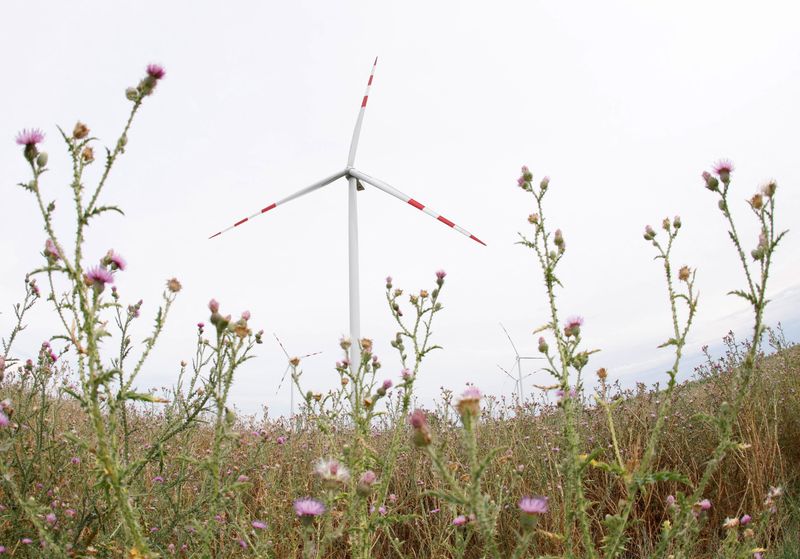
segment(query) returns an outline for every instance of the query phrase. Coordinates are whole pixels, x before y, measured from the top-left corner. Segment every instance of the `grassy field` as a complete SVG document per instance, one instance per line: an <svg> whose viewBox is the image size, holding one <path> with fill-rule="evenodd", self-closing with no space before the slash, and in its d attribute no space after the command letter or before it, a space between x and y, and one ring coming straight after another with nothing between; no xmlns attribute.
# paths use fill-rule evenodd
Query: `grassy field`
<svg viewBox="0 0 800 559"><path fill-rule="evenodd" d="M235 442L223 459L230 501L219 514L213 510L202 487L209 482L200 462L212 452L214 430L202 424L176 436L130 479L130 494L154 549L166 556L195 557L206 556L198 527L213 525L215 557L260 556L251 547L269 548L276 557L300 557L303 539L291 503L299 497L318 494L320 482L311 473L318 458L336 455L351 442L352 430L345 425L334 425L329 434L320 433L312 417L299 415L292 422L249 419L234 421ZM5 393L15 404L12 419L16 436L3 449L20 493L43 508L40 516L55 541L73 550L73 556L123 557L124 550L117 537L121 528L116 513L108 510L93 451L75 442L94 438L83 413L71 399L57 396L57 388L70 380L54 370L43 388L30 373L8 375ZM715 475L707 496L712 503L698 555L711 557L726 532L722 527L725 518L757 513L770 486L783 486L791 496L800 474L800 396L797 392L800 369L800 347L790 347L759 361L759 374L736 424L737 438L748 447L731 454ZM519 405L504 405L496 401L485 407L477 433L481 453L500 448L485 477L484 489L504 507L498 522L498 539L504 554L509 554L517 539L517 496L536 493L549 496L550 512L538 524L544 533L560 533L561 484L557 466L561 438L558 406L529 401ZM363 504L374 508L384 528L396 536L404 557L454 557L454 517L461 512L431 494L443 487L425 455L411 444L409 428L385 502L373 495ZM727 378L741 357L741 348L732 343L726 356L697 370L695 380L679 385L655 470L680 470L695 482L717 441L714 428L697 414L714 415L723 401L729 399ZM616 392L625 400L613 413L625 461L637 462L652 424L660 393L640 387ZM666 497L680 489L679 483L655 483L637 499L628 557L647 556L667 516ZM0 496L0 543L14 557L44 556L35 530L4 485ZM462 461L459 419L446 393L429 416L433 436L455 477L467 475L469 466ZM122 435L126 465L153 450L151 444L170 420L157 406L129 408L128 438ZM600 519L615 512L625 489L619 480L600 469L590 469L585 477L595 537L601 537ZM799 514L788 498L768 524L769 557L797 557ZM609 427L600 411L588 405L581 410L581 437L587 447L610 447ZM534 552L560 554L559 538L539 537ZM398 556L385 538L376 538L374 557ZM376 428L367 445L380 450L391 434ZM343 537L330 547L325 557L348 557ZM333 506L329 512L334 527L344 513ZM465 557L480 557L478 552L467 544ZM265 529L253 528L253 521L266 523Z"/></svg>

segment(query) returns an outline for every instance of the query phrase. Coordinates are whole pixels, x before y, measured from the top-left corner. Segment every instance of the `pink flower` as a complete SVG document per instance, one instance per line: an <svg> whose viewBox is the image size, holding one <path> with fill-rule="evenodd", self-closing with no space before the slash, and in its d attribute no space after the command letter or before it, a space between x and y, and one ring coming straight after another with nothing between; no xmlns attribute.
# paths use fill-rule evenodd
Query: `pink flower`
<svg viewBox="0 0 800 559"><path fill-rule="evenodd" d="M96 266L89 269L86 275L88 285L97 285L101 291L105 286L105 284L114 283L113 275L109 270L101 266Z"/></svg>
<svg viewBox="0 0 800 559"><path fill-rule="evenodd" d="M45 517L46 522L50 525L54 525L57 521L57 518L55 514L51 512L52 513L48 513Z"/></svg>
<svg viewBox="0 0 800 559"><path fill-rule="evenodd" d="M77 512L73 509L66 509L64 512L65 515L70 518L74 518L76 516Z"/></svg>
<svg viewBox="0 0 800 559"><path fill-rule="evenodd" d="M208 305L209 309L212 313L217 313L219 310L219 304L216 300L212 298L209 303Z"/></svg>
<svg viewBox="0 0 800 559"><path fill-rule="evenodd" d="M699 502L699 508L703 511L707 511L711 509L712 507L711 501L708 499L704 499Z"/></svg>
<svg viewBox="0 0 800 559"><path fill-rule="evenodd" d="M278 436L276 440L277 445L281 445L285 444L286 440L286 437L284 436Z"/></svg>
<svg viewBox="0 0 800 559"><path fill-rule="evenodd" d="M455 526L459 527L463 526L467 523L468 519L465 515L460 515L453 519L452 524Z"/></svg>
<svg viewBox="0 0 800 559"><path fill-rule="evenodd" d="M19 132L16 138L16 142L18 145L33 146L43 141L45 137L44 133L39 129L24 129Z"/></svg>
<svg viewBox="0 0 800 559"><path fill-rule="evenodd" d="M722 159L715 164L713 168L716 173L722 178L725 176L729 176L734 169L733 163L727 159Z"/></svg>
<svg viewBox="0 0 800 559"><path fill-rule="evenodd" d="M481 392L478 388L474 386L470 386L463 392L460 399L463 401L480 400L482 396Z"/></svg>
<svg viewBox="0 0 800 559"><path fill-rule="evenodd" d="M583 318L578 316L574 316L567 319L564 328L564 332L567 337L580 335L580 328L583 324Z"/></svg>
<svg viewBox="0 0 800 559"><path fill-rule="evenodd" d="M415 409L412 413L409 419L409 422L412 427L416 429L420 429L427 425L426 415L424 411L420 409Z"/></svg>
<svg viewBox="0 0 800 559"><path fill-rule="evenodd" d="M9 425L10 421L7 415L1 411L0 412L0 428L5 428Z"/></svg>
<svg viewBox="0 0 800 559"><path fill-rule="evenodd" d="M244 483L249 481L249 477L246 475L243 474L238 476L237 481L241 483Z"/></svg>
<svg viewBox="0 0 800 559"><path fill-rule="evenodd" d="M548 512L548 497L544 496L536 496L534 497L523 497L519 503L519 507L522 512L529 515L536 514L543 514Z"/></svg>
<svg viewBox="0 0 800 559"><path fill-rule="evenodd" d="M382 516L384 516L387 514L387 510L385 506L380 506L378 509L378 513Z"/></svg>
<svg viewBox="0 0 800 559"><path fill-rule="evenodd" d="M389 390L393 385L392 381L389 379L387 379L383 381L382 387L384 391Z"/></svg>
<svg viewBox="0 0 800 559"><path fill-rule="evenodd" d="M308 497L295 500L293 504L295 512L298 517L311 517L318 516L324 513L326 509L323 503L315 499Z"/></svg>
<svg viewBox="0 0 800 559"><path fill-rule="evenodd" d="M103 260L103 264L110 266L112 270L118 270L124 271L126 267L126 262L122 256L114 252L111 248L107 253Z"/></svg>
<svg viewBox="0 0 800 559"><path fill-rule="evenodd" d="M34 541L30 538L23 538L19 541L23 544L26 545L32 544L33 542Z"/></svg>
<svg viewBox="0 0 800 559"><path fill-rule="evenodd" d="M438 270L436 273L436 276L438 280L442 280L444 279L446 275L446 271L442 270Z"/></svg>
<svg viewBox="0 0 800 559"><path fill-rule="evenodd" d="M164 482L164 478L161 476L155 476L152 480L153 483L162 483Z"/></svg>
<svg viewBox="0 0 800 559"><path fill-rule="evenodd" d="M251 524L255 529L262 530L267 528L267 524L259 520L253 520Z"/></svg>
<svg viewBox="0 0 800 559"><path fill-rule="evenodd" d="M315 474L319 476L324 482L337 483L346 483L350 478L349 470L342 464L338 461L334 459L324 460L326 459L320 459L316 464L314 470Z"/></svg>
<svg viewBox="0 0 800 559"><path fill-rule="evenodd" d="M742 516L740 520L740 524L741 526L745 526L751 522L752 518L749 514L746 514Z"/></svg>
<svg viewBox="0 0 800 559"><path fill-rule="evenodd" d="M241 318L246 321L250 319L251 315L250 311L248 310L247 310L242 313Z"/></svg>
<svg viewBox="0 0 800 559"><path fill-rule="evenodd" d="M48 238L45 244L45 255L49 260L56 261L60 259L60 254L53 240Z"/></svg>
<svg viewBox="0 0 800 559"><path fill-rule="evenodd" d="M81 461L79 457L75 456L73 457L72 457L70 461L74 465L80 464Z"/></svg>
<svg viewBox="0 0 800 559"><path fill-rule="evenodd" d="M413 374L411 370L406 368L401 371L401 376L403 380L408 380L412 378L413 378Z"/></svg>
<svg viewBox="0 0 800 559"><path fill-rule="evenodd" d="M148 75L156 80L161 80L165 75L165 69L161 65L157 64L149 64L146 69Z"/></svg>

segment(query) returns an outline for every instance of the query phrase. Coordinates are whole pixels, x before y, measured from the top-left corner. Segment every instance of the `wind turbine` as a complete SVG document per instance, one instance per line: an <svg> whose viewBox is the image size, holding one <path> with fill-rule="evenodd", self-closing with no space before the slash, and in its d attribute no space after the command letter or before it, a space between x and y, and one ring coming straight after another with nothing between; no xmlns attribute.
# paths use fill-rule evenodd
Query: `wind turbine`
<svg viewBox="0 0 800 559"><path fill-rule="evenodd" d="M514 365L517 370L517 376L516 378L507 371L498 365L499 368L508 376L514 380L518 390L518 394L520 395L520 401L524 401L523 380L534 373L529 373L524 376L522 375L521 364L521 360L538 360L543 359L540 357L520 356L518 351L513 341L508 332L502 323L499 324L505 333L515 353L515 361Z"/></svg>
<svg viewBox="0 0 800 559"><path fill-rule="evenodd" d="M435 212L425 205L381 180L370 176L356 169L354 164L360 133L377 62L376 56L361 104L351 141L346 167L343 169L275 202L268 205L209 237L214 238L249 221L277 207L330 184L344 176L348 182L348 249L349 271L349 314L351 347L350 352L351 367L358 368L360 357L360 319L359 272L357 203L356 196L358 191L364 190L364 182L418 209L475 241L485 246L484 242L443 216Z"/></svg>
<svg viewBox="0 0 800 559"><path fill-rule="evenodd" d="M278 394L289 371L293 367L292 360L294 359L301 360L305 358L317 355L323 352L319 351L294 358L289 355L281 341L275 333L273 333L274 336L286 357L287 361L287 366L279 383L279 385L276 391L276 395ZM294 372L290 389L290 419L294 414L294 395L296 387L295 383Z"/></svg>

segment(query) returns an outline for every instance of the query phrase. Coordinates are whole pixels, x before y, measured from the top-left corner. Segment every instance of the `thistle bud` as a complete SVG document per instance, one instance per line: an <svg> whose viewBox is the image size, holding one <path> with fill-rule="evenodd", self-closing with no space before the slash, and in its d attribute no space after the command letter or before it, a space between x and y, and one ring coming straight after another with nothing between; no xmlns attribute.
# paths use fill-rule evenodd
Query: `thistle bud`
<svg viewBox="0 0 800 559"><path fill-rule="evenodd" d="M548 188L550 179L549 180L549 176L544 176L540 183L540 187L542 191L546 190Z"/></svg>
<svg viewBox="0 0 800 559"><path fill-rule="evenodd" d="M662 222L662 228L666 231L670 231L671 227L671 223L669 219L670 218L664 218Z"/></svg>
<svg viewBox="0 0 800 559"><path fill-rule="evenodd" d="M138 89L134 87L128 87L125 91L125 95L128 100L132 101L136 101L139 99L140 93Z"/></svg>
<svg viewBox="0 0 800 559"><path fill-rule="evenodd" d="M673 220L673 226L676 230L680 228L681 226L682 225L680 216L675 216Z"/></svg>
<svg viewBox="0 0 800 559"><path fill-rule="evenodd" d="M538 341L538 351L541 353L547 353L548 351L548 345L544 337L540 337Z"/></svg>
<svg viewBox="0 0 800 559"><path fill-rule="evenodd" d="M88 164L94 161L94 155L93 148L89 146L86 146L81 153L81 157L84 163Z"/></svg>
<svg viewBox="0 0 800 559"><path fill-rule="evenodd" d="M39 168L43 168L47 165L48 159L48 154L45 152L40 152L37 157L36 159L36 163Z"/></svg>
<svg viewBox="0 0 800 559"><path fill-rule="evenodd" d="M529 223L536 225L538 224L540 219L538 214L534 212L534 214L529 215L528 219Z"/></svg>
<svg viewBox="0 0 800 559"><path fill-rule="evenodd" d="M763 197L761 193L755 193L749 201L749 203L753 209L758 210L763 209Z"/></svg>
<svg viewBox="0 0 800 559"><path fill-rule="evenodd" d="M655 231L653 229L650 225L647 225L645 229L644 238L644 239L649 241L654 239L656 235Z"/></svg>
<svg viewBox="0 0 800 559"><path fill-rule="evenodd" d="M702 177L704 180L707 188L712 191L718 191L719 182L716 178L712 176L709 172L706 171L702 173Z"/></svg>

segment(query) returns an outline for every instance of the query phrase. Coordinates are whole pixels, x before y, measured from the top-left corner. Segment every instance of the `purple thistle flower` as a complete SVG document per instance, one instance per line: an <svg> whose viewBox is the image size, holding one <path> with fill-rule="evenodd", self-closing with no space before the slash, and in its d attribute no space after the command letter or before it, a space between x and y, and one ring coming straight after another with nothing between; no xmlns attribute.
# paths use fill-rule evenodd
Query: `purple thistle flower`
<svg viewBox="0 0 800 559"><path fill-rule="evenodd" d="M107 254L105 259L109 265L111 265L112 269L118 269L124 271L126 267L126 262L122 256L116 253L112 250L109 250Z"/></svg>
<svg viewBox="0 0 800 559"><path fill-rule="evenodd" d="M453 519L452 524L455 526L459 527L463 526L467 523L468 519L465 515L460 515Z"/></svg>
<svg viewBox="0 0 800 559"><path fill-rule="evenodd" d="M286 440L286 437L282 435L277 437L276 442L278 445L282 445L285 444Z"/></svg>
<svg viewBox="0 0 800 559"><path fill-rule="evenodd" d="M519 503L519 507L522 512L529 515L536 514L543 514L548 512L548 498L545 496L536 496L534 497L523 497Z"/></svg>
<svg viewBox="0 0 800 559"><path fill-rule="evenodd" d="M162 79L165 75L165 69L161 65L157 64L149 64L146 69L148 75L156 80Z"/></svg>
<svg viewBox="0 0 800 559"><path fill-rule="evenodd" d="M53 260L51 261L56 261L60 259L60 254L53 240L48 238L45 244L45 254L47 258Z"/></svg>
<svg viewBox="0 0 800 559"><path fill-rule="evenodd" d="M734 169L733 163L727 159L722 159L715 164L713 168L715 172L720 176L729 175Z"/></svg>
<svg viewBox="0 0 800 559"><path fill-rule="evenodd" d="M742 516L740 520L740 524L741 526L745 526L751 522L752 518L749 514L746 514Z"/></svg>
<svg viewBox="0 0 800 559"><path fill-rule="evenodd" d="M209 303L208 305L209 309L212 313L217 313L219 309L219 304L216 300L212 298Z"/></svg>
<svg viewBox="0 0 800 559"><path fill-rule="evenodd" d="M298 517L311 517L318 516L324 513L326 509L323 503L315 499L308 497L295 500L293 505L295 512Z"/></svg>
<svg viewBox="0 0 800 559"><path fill-rule="evenodd" d="M152 480L153 483L162 483L164 482L164 478L161 476L155 476Z"/></svg>
<svg viewBox="0 0 800 559"><path fill-rule="evenodd" d="M43 141L45 137L44 133L39 129L24 129L19 132L16 138L16 142L18 145L29 146L33 146Z"/></svg>
<svg viewBox="0 0 800 559"><path fill-rule="evenodd" d="M707 511L711 509L712 507L711 501L708 499L703 499L697 504L699 504L699 508L703 511Z"/></svg>
<svg viewBox="0 0 800 559"><path fill-rule="evenodd" d="M438 280L443 280L446 276L446 271L444 270L439 270L436 272L436 276Z"/></svg>
<svg viewBox="0 0 800 559"><path fill-rule="evenodd" d="M5 553L6 551L6 547L1 545L0 546L0 554Z"/></svg>
<svg viewBox="0 0 800 559"><path fill-rule="evenodd" d="M480 400L482 396L481 392L478 388L474 386L469 386L462 394L460 400L463 401L476 401Z"/></svg>
<svg viewBox="0 0 800 559"><path fill-rule="evenodd" d="M259 520L253 520L251 524L253 528L260 530L266 529L268 525L264 522Z"/></svg>
<svg viewBox="0 0 800 559"><path fill-rule="evenodd" d="M32 544L33 542L34 541L30 538L23 538L19 541L23 544L26 545Z"/></svg>
<svg viewBox="0 0 800 559"><path fill-rule="evenodd" d="M250 319L251 318L251 314L249 310L246 310L242 312L241 318L246 321Z"/></svg>
<svg viewBox="0 0 800 559"><path fill-rule="evenodd" d="M86 275L89 285L98 284L101 290L107 283L114 283L113 275L109 270L101 266L96 266L89 269Z"/></svg>
<svg viewBox="0 0 800 559"><path fill-rule="evenodd" d="M390 379L386 379L385 381L384 379L382 386L383 390L389 390L393 385L392 381Z"/></svg>
<svg viewBox="0 0 800 559"><path fill-rule="evenodd" d="M5 428L9 425L10 421L7 415L1 411L0 412L0 428Z"/></svg>
<svg viewBox="0 0 800 559"><path fill-rule="evenodd" d="M57 518L55 514L51 512L52 513L48 513L45 517L46 522L50 525L54 525L57 521Z"/></svg>

